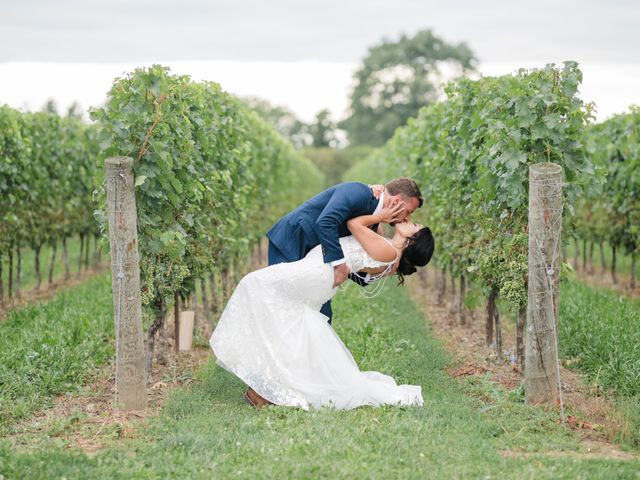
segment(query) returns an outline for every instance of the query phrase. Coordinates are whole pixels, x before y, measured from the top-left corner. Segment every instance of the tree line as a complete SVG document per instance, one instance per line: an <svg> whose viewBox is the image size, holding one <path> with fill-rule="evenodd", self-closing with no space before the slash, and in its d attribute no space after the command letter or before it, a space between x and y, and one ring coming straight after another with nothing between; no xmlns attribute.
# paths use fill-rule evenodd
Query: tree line
<svg viewBox="0 0 640 480"><path fill-rule="evenodd" d="M429 30L421 30L412 35L401 35L397 40L385 39L370 48L353 75L353 86L349 95L349 104L345 119L334 120L333 113L326 109L319 111L311 122L303 122L287 107L272 104L265 100L257 98L243 98L245 102L280 134L308 156L325 174L329 184L336 183L349 168L362 159L373 149L383 146L393 135L396 129L405 125L409 118L415 117L420 109L443 98L442 83L459 76L476 74L477 59L466 43L454 44L448 43Z"/></svg>

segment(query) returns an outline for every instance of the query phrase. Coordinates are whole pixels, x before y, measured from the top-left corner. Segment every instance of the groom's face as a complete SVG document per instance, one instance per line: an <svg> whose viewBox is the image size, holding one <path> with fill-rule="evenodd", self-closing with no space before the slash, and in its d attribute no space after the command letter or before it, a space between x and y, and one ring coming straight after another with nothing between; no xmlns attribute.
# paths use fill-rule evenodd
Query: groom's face
<svg viewBox="0 0 640 480"><path fill-rule="evenodd" d="M419 200L414 197L402 197L401 195L391 196L390 201L390 205L403 204L404 209L398 222L402 222L408 219L413 212L419 207Z"/></svg>
<svg viewBox="0 0 640 480"><path fill-rule="evenodd" d="M417 198L413 197L408 197L410 198L404 198L403 200L407 213L407 217L406 215L405 220L411 216L419 207L419 201Z"/></svg>

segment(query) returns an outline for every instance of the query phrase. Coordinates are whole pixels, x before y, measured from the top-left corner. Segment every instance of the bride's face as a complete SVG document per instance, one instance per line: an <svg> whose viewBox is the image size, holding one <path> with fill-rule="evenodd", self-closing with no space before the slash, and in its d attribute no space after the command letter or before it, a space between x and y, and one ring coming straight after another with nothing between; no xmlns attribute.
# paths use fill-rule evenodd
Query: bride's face
<svg viewBox="0 0 640 480"><path fill-rule="evenodd" d="M423 225L415 223L408 221L404 221L406 222L396 223L394 226L397 232L401 234L403 237L408 238L412 236L424 227Z"/></svg>

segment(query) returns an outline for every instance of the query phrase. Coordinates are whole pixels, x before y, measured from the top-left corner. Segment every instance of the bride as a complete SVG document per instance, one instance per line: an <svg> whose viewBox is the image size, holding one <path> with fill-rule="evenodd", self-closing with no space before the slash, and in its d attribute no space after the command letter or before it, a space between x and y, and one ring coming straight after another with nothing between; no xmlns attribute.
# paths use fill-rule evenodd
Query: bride
<svg viewBox="0 0 640 480"><path fill-rule="evenodd" d="M351 354L319 310L321 306L335 295L333 266L323 261L321 246L316 246L301 260L289 263L279 263L250 273L241 280L231 297L210 340L218 364L241 379L249 386L244 400L256 407L271 404L303 408L330 406L340 409L350 409L365 405L423 405L421 386L397 385L393 378L378 372L361 372ZM377 214L359 216L348 221L347 225L352 235L339 240L350 270L377 280L396 272L401 284L404 276L414 273L417 267L427 265L433 251L433 238L428 227L409 222L395 223L393 237L388 239L371 230L369 226L387 222L395 213L390 206Z"/></svg>

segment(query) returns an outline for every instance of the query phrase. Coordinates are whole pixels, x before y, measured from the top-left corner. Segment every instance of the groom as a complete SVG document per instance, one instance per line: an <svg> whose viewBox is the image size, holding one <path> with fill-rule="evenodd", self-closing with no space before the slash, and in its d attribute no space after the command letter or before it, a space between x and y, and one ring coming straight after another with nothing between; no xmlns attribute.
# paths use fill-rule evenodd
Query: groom
<svg viewBox="0 0 640 480"><path fill-rule="evenodd" d="M345 281L350 273L339 242L340 237L351 235L345 221L355 217L379 212L384 207L402 207L393 221L400 222L405 220L418 208L422 206L423 200L417 183L409 178L403 177L388 182L379 198L374 195L370 186L357 182L348 182L337 184L311 198L279 220L268 232L269 244L268 260L270 265L300 260L314 247L321 243L324 263L330 263L334 268L334 287ZM328 317L330 324L332 318L331 301L323 305L321 312Z"/></svg>

